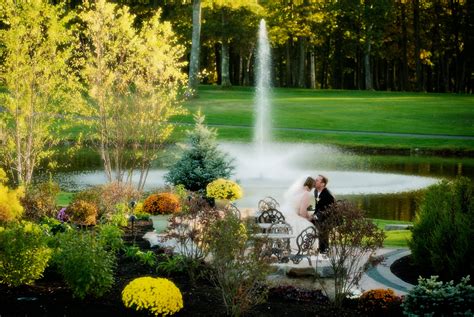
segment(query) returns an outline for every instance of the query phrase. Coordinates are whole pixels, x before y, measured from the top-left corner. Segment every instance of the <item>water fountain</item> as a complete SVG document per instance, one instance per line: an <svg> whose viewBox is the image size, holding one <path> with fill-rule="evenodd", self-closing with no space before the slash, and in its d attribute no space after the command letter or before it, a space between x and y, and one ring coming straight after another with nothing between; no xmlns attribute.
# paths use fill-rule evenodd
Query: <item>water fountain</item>
<svg viewBox="0 0 474 317"><path fill-rule="evenodd" d="M257 84L255 98L255 130L253 143L249 144L241 143L221 143L221 149L228 152L230 156L236 159L236 170L233 178L239 181L244 190L244 197L236 203L240 208L256 207L259 200L266 196L271 196L282 202L286 189L295 183L302 183L304 178L309 175L323 174L329 177L329 187L338 199L342 195L363 195L364 201L370 194L388 194L413 191L430 185L436 182L435 178L389 173L385 173L383 168L377 172L373 172L368 162L369 158L346 153L338 148L318 144L272 143L271 130L271 84L270 49L265 22L260 21L257 60ZM73 173L69 174L69 181L78 188L105 183L105 179L102 170L78 174ZM155 169L150 171L146 187L147 191L164 185L163 175L168 171ZM394 206L394 214L399 212L399 206ZM393 219L399 219L400 215L392 215ZM67 188L67 184L62 183L63 188ZM411 203L402 203L406 206Z"/></svg>

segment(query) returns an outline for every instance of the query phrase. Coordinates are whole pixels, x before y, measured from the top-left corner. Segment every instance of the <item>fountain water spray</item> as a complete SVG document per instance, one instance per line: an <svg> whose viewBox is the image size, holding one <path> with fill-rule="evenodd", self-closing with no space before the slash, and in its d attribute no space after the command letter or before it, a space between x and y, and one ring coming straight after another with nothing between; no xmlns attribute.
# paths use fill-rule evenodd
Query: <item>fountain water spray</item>
<svg viewBox="0 0 474 317"><path fill-rule="evenodd" d="M271 62L270 46L265 22L262 18L259 25L256 66L257 69L256 78L257 83L255 100L256 111L254 139L254 143L256 147L256 151L258 158L258 166L264 166L266 148L271 140L271 122L270 99L270 83L271 79L270 70L270 60Z"/></svg>

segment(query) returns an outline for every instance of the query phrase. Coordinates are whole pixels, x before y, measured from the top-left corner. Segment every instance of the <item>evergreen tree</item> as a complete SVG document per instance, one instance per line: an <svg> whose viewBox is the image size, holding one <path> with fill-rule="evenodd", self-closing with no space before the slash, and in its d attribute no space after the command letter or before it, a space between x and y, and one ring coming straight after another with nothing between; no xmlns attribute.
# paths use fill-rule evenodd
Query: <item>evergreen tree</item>
<svg viewBox="0 0 474 317"><path fill-rule="evenodd" d="M204 123L205 117L198 112L194 117L195 125L193 130L188 133L188 147L183 154L182 158L173 165L165 176L166 181L174 185L182 184L187 189L193 191L201 191L205 189L208 183L218 178L229 178L234 170L232 159L229 159L226 154L220 151L217 146L216 140L217 132L213 129L208 128Z"/></svg>

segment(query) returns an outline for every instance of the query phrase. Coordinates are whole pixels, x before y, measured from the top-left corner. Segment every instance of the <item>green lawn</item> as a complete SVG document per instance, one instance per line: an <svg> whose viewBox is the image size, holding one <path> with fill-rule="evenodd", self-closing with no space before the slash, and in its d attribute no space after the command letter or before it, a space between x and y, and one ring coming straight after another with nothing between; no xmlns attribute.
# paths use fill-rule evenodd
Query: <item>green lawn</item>
<svg viewBox="0 0 474 317"><path fill-rule="evenodd" d="M399 247L408 248L408 240L411 239L411 230L391 230L389 231L385 231L386 237L384 241L384 247ZM411 224L411 222L391 220L375 219L371 220L380 228L384 230L386 224Z"/></svg>
<svg viewBox="0 0 474 317"><path fill-rule="evenodd" d="M407 148L455 150L474 150L474 140L458 139L448 139L418 136L428 134L458 136L474 136L474 97L467 95L388 92L293 89L275 88L272 95L272 118L275 139L281 141L292 141L334 144L338 145L362 147ZM192 114L199 109L206 115L206 122L210 125L217 125L220 139L230 140L247 141L252 137L254 98L254 89L240 87L224 90L214 86L200 86L199 97L185 103L191 114L177 118L177 122L192 123ZM414 136L397 136L370 134L357 134L357 132L376 132L414 134Z"/></svg>

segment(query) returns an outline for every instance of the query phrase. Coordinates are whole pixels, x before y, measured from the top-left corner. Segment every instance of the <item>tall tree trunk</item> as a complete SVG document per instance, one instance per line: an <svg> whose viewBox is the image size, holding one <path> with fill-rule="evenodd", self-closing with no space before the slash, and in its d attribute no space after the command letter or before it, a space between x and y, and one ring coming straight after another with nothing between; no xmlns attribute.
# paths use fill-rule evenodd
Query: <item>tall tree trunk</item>
<svg viewBox="0 0 474 317"><path fill-rule="evenodd" d="M286 68L286 87L291 87L291 81L292 83L291 76L291 69L292 71L291 63L290 44L290 40L288 40L286 44L285 50Z"/></svg>
<svg viewBox="0 0 474 317"><path fill-rule="evenodd" d="M297 85L299 88L303 88L306 86L305 83L306 71L305 73L306 67L305 68L306 52L306 39L303 37L299 37L298 42L298 54L299 52L298 59L298 78Z"/></svg>
<svg viewBox="0 0 474 317"><path fill-rule="evenodd" d="M228 39L224 36L222 40L221 51L221 86L224 87L229 87L233 84L231 84L229 69L229 39ZM225 8L221 9L221 20L222 28L226 30L227 24L227 13Z"/></svg>
<svg viewBox="0 0 474 317"><path fill-rule="evenodd" d="M246 59L246 65L244 73L243 85L245 86L249 86L250 84L250 80L251 68L253 56L253 45L252 48L249 53L249 55Z"/></svg>
<svg viewBox="0 0 474 317"><path fill-rule="evenodd" d="M192 41L190 57L189 77L188 86L189 91L192 95L196 93L199 82L198 73L199 75L200 46L201 20L201 0L193 0L192 26Z"/></svg>
<svg viewBox="0 0 474 317"><path fill-rule="evenodd" d="M333 88L337 89L341 89L342 87L343 64L343 58L342 47L343 37L342 30L338 29L339 30L336 30L334 47L333 70Z"/></svg>
<svg viewBox="0 0 474 317"><path fill-rule="evenodd" d="M401 89L405 92L408 88L408 53L407 49L408 41L408 37L406 19L406 6L404 3L400 3L401 9L401 15L402 37L402 41L401 45L402 49L401 66Z"/></svg>
<svg viewBox="0 0 474 317"><path fill-rule="evenodd" d="M231 85L229 70L229 43L225 40L223 40L221 48L221 86L224 87L230 87Z"/></svg>
<svg viewBox="0 0 474 317"><path fill-rule="evenodd" d="M310 87L311 89L315 89L316 87L316 78L315 59L315 55L313 50L312 52L311 50L309 60L310 58Z"/></svg>
<svg viewBox="0 0 474 317"><path fill-rule="evenodd" d="M420 56L421 41L420 34L420 30L419 25L420 27L419 8L419 0L413 0L413 15L414 37L414 50L416 70L416 91L422 91L423 89L422 68Z"/></svg>
<svg viewBox="0 0 474 317"><path fill-rule="evenodd" d="M370 63L371 45L371 27L370 23L367 27L366 40L364 52L364 63L365 85L365 89L368 90L373 90L372 77L372 71Z"/></svg>

